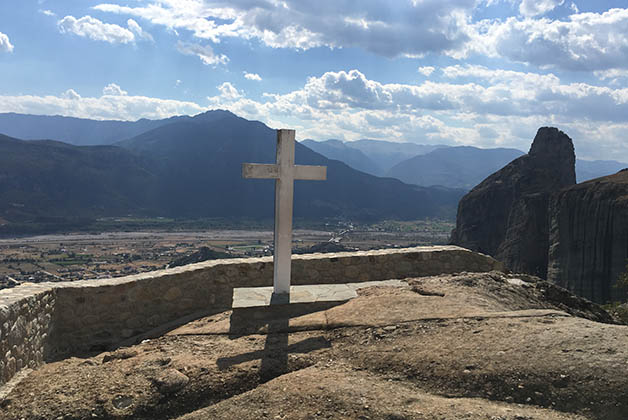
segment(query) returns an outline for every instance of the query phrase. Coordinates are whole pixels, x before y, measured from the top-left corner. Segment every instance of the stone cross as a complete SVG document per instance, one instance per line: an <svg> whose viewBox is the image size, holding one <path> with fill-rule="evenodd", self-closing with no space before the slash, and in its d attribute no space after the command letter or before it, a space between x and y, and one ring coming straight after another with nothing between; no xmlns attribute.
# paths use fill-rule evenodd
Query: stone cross
<svg viewBox="0 0 628 420"><path fill-rule="evenodd" d="M313 166L295 165L295 130L282 129L277 131L276 164L258 164L244 163L242 169L243 178L275 179L275 210L274 233L274 287L273 294L278 295L290 294L291 263L292 229L293 205L294 180L326 180L326 166Z"/></svg>

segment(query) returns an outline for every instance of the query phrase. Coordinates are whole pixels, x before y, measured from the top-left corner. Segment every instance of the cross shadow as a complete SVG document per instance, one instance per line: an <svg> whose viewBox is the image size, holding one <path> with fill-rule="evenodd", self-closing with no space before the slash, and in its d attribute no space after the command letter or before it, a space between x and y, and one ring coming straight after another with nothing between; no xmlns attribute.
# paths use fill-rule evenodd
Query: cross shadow
<svg viewBox="0 0 628 420"><path fill-rule="evenodd" d="M229 338L234 339L253 334L266 334L264 349L217 359L218 368L223 370L244 362L255 360L260 360L260 368L259 373L261 381L265 382L293 370L289 365L289 354L305 354L317 350L331 347L329 341L322 335L307 338L298 342L289 344L289 337L291 333L307 330L307 328L291 328L290 320L304 315L322 311L338 305L345 302L287 303L276 303L271 299L271 306L233 309L230 321Z"/></svg>

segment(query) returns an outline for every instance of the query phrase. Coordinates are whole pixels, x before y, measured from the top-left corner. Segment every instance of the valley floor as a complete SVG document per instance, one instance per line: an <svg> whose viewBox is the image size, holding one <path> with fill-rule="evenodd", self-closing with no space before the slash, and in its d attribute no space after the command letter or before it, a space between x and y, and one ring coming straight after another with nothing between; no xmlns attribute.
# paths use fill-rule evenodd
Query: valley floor
<svg viewBox="0 0 628 420"><path fill-rule="evenodd" d="M157 230L56 234L14 238L0 238L0 289L26 282L69 281L123 276L160 269L181 257L192 254L202 247L207 247L215 252L235 257L272 255L273 233L272 228L264 229L208 229L167 231ZM297 252L317 244L332 242L351 249L364 249L446 244L453 226L452 222L436 221L423 221L403 222L389 221L366 225L356 225L345 223L326 226L322 229L298 229L294 230L293 249Z"/></svg>

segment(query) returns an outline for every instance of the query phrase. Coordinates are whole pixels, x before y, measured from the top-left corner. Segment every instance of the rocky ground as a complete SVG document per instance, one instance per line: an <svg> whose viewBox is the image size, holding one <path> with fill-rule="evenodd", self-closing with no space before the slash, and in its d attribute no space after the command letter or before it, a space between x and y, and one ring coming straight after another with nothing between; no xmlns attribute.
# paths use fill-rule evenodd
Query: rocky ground
<svg viewBox="0 0 628 420"><path fill-rule="evenodd" d="M227 312L186 324L162 337L116 351L50 363L29 374L0 400L1 419L320 419L482 419L493 420L598 419L621 420L628 418L628 326L614 325L610 317L598 307L544 283L526 277L496 273L462 275L408 279L408 287L362 289L359 297L346 303L315 312L304 306L290 309L246 309Z"/></svg>

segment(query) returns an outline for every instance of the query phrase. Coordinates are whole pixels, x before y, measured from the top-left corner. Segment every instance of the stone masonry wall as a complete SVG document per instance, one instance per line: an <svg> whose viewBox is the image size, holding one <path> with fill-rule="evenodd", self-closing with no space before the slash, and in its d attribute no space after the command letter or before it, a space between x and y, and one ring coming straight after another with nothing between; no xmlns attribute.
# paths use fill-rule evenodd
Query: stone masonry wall
<svg viewBox="0 0 628 420"><path fill-rule="evenodd" d="M12 291L12 299L4 299L0 294L0 384L4 383L24 367L34 368L45 361L49 350L48 335L52 328L52 313L55 305L54 296L50 288L31 287L25 286Z"/></svg>
<svg viewBox="0 0 628 420"><path fill-rule="evenodd" d="M200 316L225 311L232 306L233 288L271 286L273 273L272 257L259 258L215 260L120 278L26 285L0 291L0 384L7 382L21 367L35 367L45 362L69 356L110 349L123 342L158 327L186 316ZM504 269L500 263L490 257L453 246L444 246L353 252L347 253L294 255L292 261L292 284L325 284L397 279L466 271L481 272Z"/></svg>

